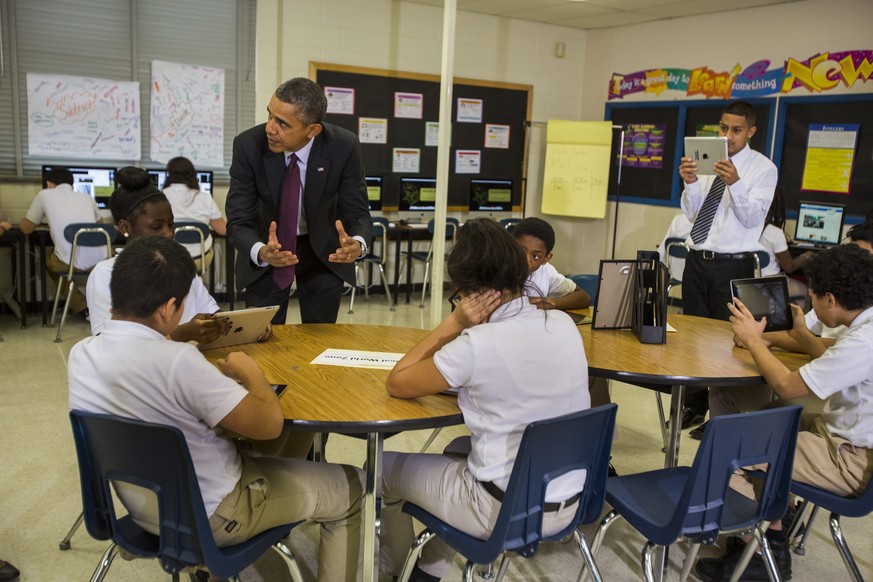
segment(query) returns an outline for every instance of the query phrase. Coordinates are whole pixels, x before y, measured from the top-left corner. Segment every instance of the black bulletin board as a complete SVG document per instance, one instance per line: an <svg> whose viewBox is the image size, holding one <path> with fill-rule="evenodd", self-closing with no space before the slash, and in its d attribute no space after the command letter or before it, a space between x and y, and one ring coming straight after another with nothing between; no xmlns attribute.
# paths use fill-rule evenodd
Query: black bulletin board
<svg viewBox="0 0 873 582"><path fill-rule="evenodd" d="M722 112L725 106L725 102L716 102L711 104L691 106L687 106L685 124L683 136L696 136L697 127L702 124L719 124ZM771 103L760 101L751 102L756 114L756 131L750 140L749 144L752 149L770 156L770 144L767 140L770 133Z"/></svg>
<svg viewBox="0 0 873 582"><path fill-rule="evenodd" d="M614 108L607 111L607 117L613 124L625 127L629 124L665 124L665 131L663 153L663 160L661 168L622 167L621 192L622 197L630 194L634 197L651 201L671 201L673 186L673 176L678 165L675 155L679 110L674 106L666 105L653 107ZM617 196L617 164L612 164L610 170L608 196ZM617 130L614 134L614 142L618 140L620 134Z"/></svg>
<svg viewBox="0 0 873 582"><path fill-rule="evenodd" d="M350 88L355 89L355 109L352 115L328 114L324 120L358 134L358 117L387 118L387 144L361 144L363 166L367 176L382 176L382 210L396 210L399 204L400 177L405 176L436 178L437 146L425 147L425 122L438 122L439 113L440 81L438 76L373 69L365 69L320 63L310 63L310 77L322 86ZM452 133L447 204L449 211L467 211L471 179L513 180L512 200L514 211L523 209L526 171L525 165L527 126L530 120L532 86L457 79L453 86ZM423 95L423 119L394 118L394 92L419 93ZM397 147L420 148L420 171L416 174L393 174L392 150ZM458 98L483 99L482 123L456 123ZM481 168L479 174L455 174L455 151L459 150L481 150ZM505 149L485 147L486 124L509 125L509 147Z"/></svg>
<svg viewBox="0 0 873 582"><path fill-rule="evenodd" d="M806 200L825 203L846 205L847 215L863 218L873 207L873 93L859 98L828 98L784 100L784 112L780 115L784 121L784 132L779 163L780 171L780 183L786 196L786 209L796 211L799 201ZM801 190L806 156L809 124L860 124L848 194Z"/></svg>

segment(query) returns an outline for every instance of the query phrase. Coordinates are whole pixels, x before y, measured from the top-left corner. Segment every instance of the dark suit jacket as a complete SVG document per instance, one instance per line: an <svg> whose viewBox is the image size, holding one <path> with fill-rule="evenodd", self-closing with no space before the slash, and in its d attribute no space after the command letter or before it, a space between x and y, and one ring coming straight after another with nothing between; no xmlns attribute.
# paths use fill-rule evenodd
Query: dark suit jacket
<svg viewBox="0 0 873 582"><path fill-rule="evenodd" d="M309 233L310 244L323 263L345 281L354 285L354 264L329 263L328 256L340 246L334 222L340 218L349 236L362 236L369 246L372 236L372 226L358 140L350 131L322 122L323 130L314 140L307 166L303 196L303 210ZM281 183L285 171L284 154L271 152L268 147L264 123L237 135L233 144L233 158L230 169L230 185L226 202L227 229L228 239L238 252L235 271L238 289L244 288L271 271L271 267L259 267L251 262L250 251L255 242L267 242L270 222L277 220Z"/></svg>

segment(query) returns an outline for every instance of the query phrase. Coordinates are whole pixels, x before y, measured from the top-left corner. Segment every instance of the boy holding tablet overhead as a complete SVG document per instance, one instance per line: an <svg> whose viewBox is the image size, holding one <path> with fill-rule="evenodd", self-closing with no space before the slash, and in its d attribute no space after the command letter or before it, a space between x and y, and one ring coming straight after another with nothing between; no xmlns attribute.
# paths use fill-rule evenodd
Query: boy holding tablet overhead
<svg viewBox="0 0 873 582"><path fill-rule="evenodd" d="M362 472L353 467L276 457L250 457L239 452L229 433L256 440L276 439L285 424L279 400L254 359L236 351L213 367L193 345L169 340L165 337L178 326L196 269L188 251L172 239L154 235L132 239L116 260L111 276L112 317L99 335L88 337L74 346L69 356L69 408L179 427L189 448L212 532L219 547L235 545L273 527L311 518L321 524L322 534L317 581L355 581L360 567L360 526L363 489ZM158 515L155 497L123 489L118 492L128 509L141 526L155 534Z"/></svg>
<svg viewBox="0 0 873 582"><path fill-rule="evenodd" d="M759 370L777 395L785 399L814 394L827 402L821 414L803 414L791 479L821 488L841 496L856 496L865 490L873 473L873 256L855 245L842 245L816 255L805 268L808 279L813 308L821 322L829 327L846 326L849 331L826 350L820 340L809 331L801 309L793 304L794 327L788 333L807 353L820 355L796 371L790 371L770 351L761 334L766 322L755 320L741 302L729 306L733 331L750 351ZM741 545L734 545L724 558L699 560L696 571L704 581L728 580L743 549ZM783 577L788 580L791 575L790 551L779 521L774 521L767 534ZM755 555L740 580L768 580L762 558ZM747 481L739 479L732 486L747 495L753 494Z"/></svg>
<svg viewBox="0 0 873 582"><path fill-rule="evenodd" d="M728 159L717 161L714 167L715 175L698 175L696 162L684 156L678 169L684 183L680 207L693 224L690 236L690 251L686 261L682 286L684 314L727 320L730 315L726 306L731 301L730 280L754 277L754 252L762 249L759 239L773 198L777 180L777 169L769 159L749 147L748 142L756 132L756 116L752 105L744 101L730 101L723 111L720 122L720 136L727 138ZM702 421L706 408L705 392L700 392L696 402L689 402L683 417L683 428L697 420Z"/></svg>

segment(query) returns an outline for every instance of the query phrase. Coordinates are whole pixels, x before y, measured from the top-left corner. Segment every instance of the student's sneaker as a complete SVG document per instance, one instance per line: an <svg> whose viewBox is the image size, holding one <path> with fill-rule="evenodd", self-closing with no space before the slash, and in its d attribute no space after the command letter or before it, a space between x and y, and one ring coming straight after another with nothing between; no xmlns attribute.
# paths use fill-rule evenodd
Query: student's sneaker
<svg viewBox="0 0 873 582"><path fill-rule="evenodd" d="M729 581L745 548L746 544L737 538L740 543L728 541L728 552L721 558L705 558L698 560L694 570L704 582L725 582ZM766 535L774 556L776 565L780 572L783 580L790 580L792 575L791 564L791 554L788 542L785 538L784 532L776 532L768 531ZM747 567L739 578L740 581L749 582L766 582L770 580L764 559L757 551L752 557Z"/></svg>

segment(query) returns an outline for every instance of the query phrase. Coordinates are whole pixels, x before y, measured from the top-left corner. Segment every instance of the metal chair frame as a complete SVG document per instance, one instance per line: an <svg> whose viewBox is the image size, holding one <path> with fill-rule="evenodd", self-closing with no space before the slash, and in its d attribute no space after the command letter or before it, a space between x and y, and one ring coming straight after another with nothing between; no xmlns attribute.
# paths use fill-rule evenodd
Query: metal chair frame
<svg viewBox="0 0 873 582"><path fill-rule="evenodd" d="M384 268L387 257L387 240L388 220L381 217L373 217L373 228L374 242L378 236L381 240L380 255L377 255L372 252L359 261L355 262L355 284L352 288L349 308L348 313L353 315L353 308L358 284L359 265L363 264L365 268L364 275L365 279L363 287L365 294L365 299L369 299L369 291L370 269L372 264L378 267L381 279L387 298L390 310L393 311L396 309L393 303L390 288Z"/></svg>

